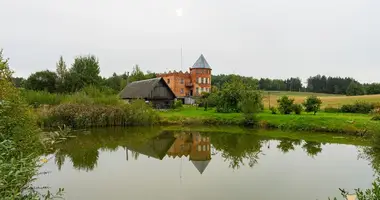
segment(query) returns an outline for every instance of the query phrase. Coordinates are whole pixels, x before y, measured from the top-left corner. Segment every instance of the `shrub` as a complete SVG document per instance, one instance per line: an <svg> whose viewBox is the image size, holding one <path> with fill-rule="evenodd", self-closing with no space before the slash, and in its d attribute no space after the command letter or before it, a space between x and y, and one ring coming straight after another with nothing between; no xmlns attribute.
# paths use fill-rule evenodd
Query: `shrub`
<svg viewBox="0 0 380 200"><path fill-rule="evenodd" d="M278 110L279 110L281 114L290 114L292 111L292 106L294 103L294 99L290 99L288 96L285 96L281 97L281 98L277 100L278 104Z"/></svg>
<svg viewBox="0 0 380 200"><path fill-rule="evenodd" d="M158 122L158 114L148 105L143 101L138 100L130 104L119 105L115 106L107 105L81 104L71 103L67 103L56 106L49 109L41 121L42 121L44 126L55 127L66 125L70 127L76 128L97 127L118 126L141 125L152 125Z"/></svg>
<svg viewBox="0 0 380 200"><path fill-rule="evenodd" d="M342 106L341 108L341 112L346 113L358 113L367 114L371 112L373 110L375 105L371 103L358 101L353 104L347 104Z"/></svg>
<svg viewBox="0 0 380 200"><path fill-rule="evenodd" d="M183 108L183 104L182 100L175 100L172 105L172 108L175 109L179 109Z"/></svg>
<svg viewBox="0 0 380 200"><path fill-rule="evenodd" d="M21 97L20 91L14 87L11 78L12 73L8 67L7 60L2 59L2 52L0 49L0 199L37 199L37 194L28 192L27 190L30 186L33 176L35 176L37 172L37 167L38 156L42 149L42 146L39 140L39 136L40 132L36 126L35 117Z"/></svg>
<svg viewBox="0 0 380 200"><path fill-rule="evenodd" d="M380 115L376 115L372 117L372 120L379 121L380 121Z"/></svg>
<svg viewBox="0 0 380 200"><path fill-rule="evenodd" d="M328 107L327 107L323 110L327 113L337 113L341 112L340 108Z"/></svg>
<svg viewBox="0 0 380 200"><path fill-rule="evenodd" d="M271 114L277 114L277 108L275 107L271 107L269 108L271 112Z"/></svg>
<svg viewBox="0 0 380 200"><path fill-rule="evenodd" d="M292 106L292 110L293 110L295 114L300 115L303 110L303 108L301 104L293 104Z"/></svg>
<svg viewBox="0 0 380 200"><path fill-rule="evenodd" d="M239 103L239 107L240 107L243 113L244 119L244 124L247 126L255 126L258 124L257 113L262 110L262 96L260 92L251 90L252 91L246 91L242 97L242 101Z"/></svg>
<svg viewBox="0 0 380 200"><path fill-rule="evenodd" d="M313 112L314 114L315 115L320 109L322 103L321 99L317 98L319 97L314 96L310 96L304 101L303 106L305 107L305 111L309 113L309 112Z"/></svg>

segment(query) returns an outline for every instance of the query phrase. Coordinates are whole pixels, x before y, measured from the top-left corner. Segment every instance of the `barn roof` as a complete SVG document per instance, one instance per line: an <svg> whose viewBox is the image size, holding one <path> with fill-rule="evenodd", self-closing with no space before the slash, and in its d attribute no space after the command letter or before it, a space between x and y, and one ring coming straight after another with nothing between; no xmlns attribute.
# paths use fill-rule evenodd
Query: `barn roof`
<svg viewBox="0 0 380 200"><path fill-rule="evenodd" d="M206 68L211 69L210 65L208 63L203 55L204 54L201 54L197 61L194 64L192 68Z"/></svg>
<svg viewBox="0 0 380 200"><path fill-rule="evenodd" d="M160 81L164 82L162 83L173 93L174 97L175 95L170 88L162 78L163 77L158 77L160 78L156 78L138 81L133 82L128 84L120 93L120 97L123 99L137 99L148 98L151 92Z"/></svg>

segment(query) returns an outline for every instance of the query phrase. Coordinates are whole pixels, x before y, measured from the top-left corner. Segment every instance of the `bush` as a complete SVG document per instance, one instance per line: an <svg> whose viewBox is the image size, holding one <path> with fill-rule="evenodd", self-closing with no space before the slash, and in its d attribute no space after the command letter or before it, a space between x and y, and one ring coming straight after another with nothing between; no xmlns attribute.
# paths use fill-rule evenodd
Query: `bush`
<svg viewBox="0 0 380 200"><path fill-rule="evenodd" d="M372 117L372 120L376 121L380 121L380 115L376 115Z"/></svg>
<svg viewBox="0 0 380 200"><path fill-rule="evenodd" d="M301 104L293 104L292 107L293 112L298 115L300 115L303 110L303 108Z"/></svg>
<svg viewBox="0 0 380 200"><path fill-rule="evenodd" d="M137 100L130 104L119 105L115 106L105 105L83 104L69 103L63 104L50 108L41 120L44 126L55 127L66 125L73 128L101 127L114 126L144 125L153 125L159 121L158 115L149 104L148 106L144 101Z"/></svg>
<svg viewBox="0 0 380 200"><path fill-rule="evenodd" d="M279 110L281 114L290 114L292 111L293 110L292 107L294 103L294 99L290 99L288 96L285 96L281 97L281 98L277 100L278 104L278 110Z"/></svg>
<svg viewBox="0 0 380 200"><path fill-rule="evenodd" d="M172 105L172 108L175 109L179 109L183 108L183 104L182 100L175 100Z"/></svg>
<svg viewBox="0 0 380 200"><path fill-rule="evenodd" d="M338 108L331 107L327 107L323 110L327 113L338 113L342 111Z"/></svg>
<svg viewBox="0 0 380 200"><path fill-rule="evenodd" d="M277 108L275 107L271 107L269 108L271 112L271 114L277 114Z"/></svg>
<svg viewBox="0 0 380 200"><path fill-rule="evenodd" d="M346 113L358 113L367 114L371 112L375 107L376 106L372 103L358 101L353 104L347 104L342 106L341 108L341 112Z"/></svg>
<svg viewBox="0 0 380 200"><path fill-rule="evenodd" d="M32 178L36 175L38 166L37 164L38 156L42 151L42 146L39 140L40 131L36 126L35 117L21 97L20 91L14 87L11 78L12 73L8 67L7 60L2 59L2 52L0 49L0 199L37 199L37 193L28 191L28 189L31 185Z"/></svg>
<svg viewBox="0 0 380 200"><path fill-rule="evenodd" d="M320 109L322 103L321 99L317 98L319 97L314 96L310 96L304 101L303 106L305 107L305 111L309 113L309 112L313 112L314 114L315 115Z"/></svg>
<svg viewBox="0 0 380 200"><path fill-rule="evenodd" d="M261 111L262 109L262 96L260 92L251 90L252 91L246 91L242 97L242 101L239 103L239 107L240 107L243 113L244 119L244 124L247 126L255 126L258 124L257 113Z"/></svg>

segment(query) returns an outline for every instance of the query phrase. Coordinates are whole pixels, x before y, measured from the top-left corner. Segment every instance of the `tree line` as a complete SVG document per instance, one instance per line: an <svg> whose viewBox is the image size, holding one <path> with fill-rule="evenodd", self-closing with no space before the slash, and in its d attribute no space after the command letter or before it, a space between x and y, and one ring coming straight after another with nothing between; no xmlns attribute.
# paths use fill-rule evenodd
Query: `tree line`
<svg viewBox="0 0 380 200"><path fill-rule="evenodd" d="M237 76L241 78L246 85L252 86L256 85L260 90L271 91L298 91L319 93L336 94L348 95L350 96L370 94L380 94L380 83L362 84L356 80L352 78L346 77L329 77L322 75L317 75L308 78L306 86L302 84L301 79L297 77L293 77L286 79L271 79L267 78L255 79L251 77ZM236 75L212 75L212 84L218 88L222 88L224 84L231 81Z"/></svg>
<svg viewBox="0 0 380 200"><path fill-rule="evenodd" d="M71 93L76 92L82 89L86 86L91 85L116 93L120 91L130 82L148 79L157 77L155 73L148 71L144 73L137 64L130 74L126 72L119 74L113 73L113 75L106 78L100 76L100 68L98 59L93 55L77 56L69 68L61 55L57 62L55 71L46 70L33 73L26 79L19 77L14 77L13 82L16 87L22 87L30 90L45 91L52 93ZM380 94L380 83L362 84L354 79L347 77L329 77L322 75L311 76L307 80L307 84L303 85L301 79L297 77L293 77L286 79L274 79L264 78L256 79L252 77L248 77L230 74L230 75L221 74L212 76L212 86L215 88L223 88L225 84L237 78L241 80L243 84L251 88L268 91L299 91L321 93L351 95Z"/></svg>
<svg viewBox="0 0 380 200"><path fill-rule="evenodd" d="M127 84L127 82L131 82L141 80L148 79L156 77L155 73L150 72L144 73L137 64L134 66L131 74L126 72L119 74L113 73L112 77L105 78L100 76L100 68L98 59L93 55L87 55L85 56L79 56L75 58L71 67L68 67L62 56L59 59L56 64L56 71L45 70L36 72L32 74L26 79L19 77L13 77L12 79L15 86L31 90L42 91L46 91L52 93L71 93L79 91L85 87L90 85L93 86L116 93L122 90Z"/></svg>

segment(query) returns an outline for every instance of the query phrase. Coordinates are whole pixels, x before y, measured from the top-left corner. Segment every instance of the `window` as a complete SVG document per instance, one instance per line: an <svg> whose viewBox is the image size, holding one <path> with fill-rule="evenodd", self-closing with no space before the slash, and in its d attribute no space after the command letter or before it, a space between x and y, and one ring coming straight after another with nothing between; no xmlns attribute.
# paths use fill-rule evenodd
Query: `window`
<svg viewBox="0 0 380 200"><path fill-rule="evenodd" d="M167 79L167 84L170 84L170 79Z"/></svg>
<svg viewBox="0 0 380 200"><path fill-rule="evenodd" d="M204 90L203 86L202 88L201 86L201 92L205 91Z"/></svg>
<svg viewBox="0 0 380 200"><path fill-rule="evenodd" d="M203 78L203 83L206 83L206 78Z"/></svg>
<svg viewBox="0 0 380 200"><path fill-rule="evenodd" d="M183 84L184 84L184 80L185 79L181 78L180 83Z"/></svg>
<svg viewBox="0 0 380 200"><path fill-rule="evenodd" d="M203 151L206 151L206 145L203 145Z"/></svg>
<svg viewBox="0 0 380 200"><path fill-rule="evenodd" d="M211 84L210 79L211 78L207 78L208 85L209 84Z"/></svg>
<svg viewBox="0 0 380 200"><path fill-rule="evenodd" d="M199 88L197 86L196 91L196 93L199 94Z"/></svg>
<svg viewBox="0 0 380 200"><path fill-rule="evenodd" d="M182 94L184 93L184 89L182 87L180 90L181 95Z"/></svg>
<svg viewBox="0 0 380 200"><path fill-rule="evenodd" d="M198 79L198 83L202 83L202 78L200 76Z"/></svg>
<svg viewBox="0 0 380 200"><path fill-rule="evenodd" d="M201 145L198 145L198 151L200 152L202 149Z"/></svg>

